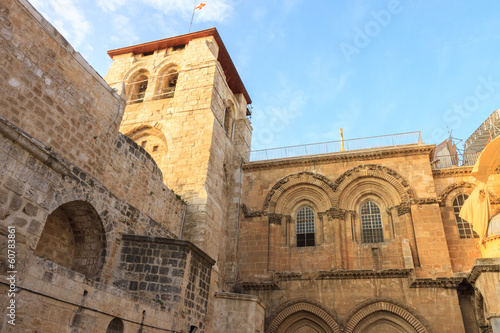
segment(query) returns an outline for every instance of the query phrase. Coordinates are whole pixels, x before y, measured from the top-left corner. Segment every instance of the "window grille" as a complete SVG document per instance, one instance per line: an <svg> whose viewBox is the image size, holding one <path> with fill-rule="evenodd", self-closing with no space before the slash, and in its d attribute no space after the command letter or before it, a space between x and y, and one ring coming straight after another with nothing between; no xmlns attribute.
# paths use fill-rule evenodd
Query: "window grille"
<svg viewBox="0 0 500 333"><path fill-rule="evenodd" d="M462 207L465 201L468 197L468 195L463 193L454 198L453 205L453 209L456 223L460 238L479 238L478 234L472 229L472 224L466 221L459 216Z"/></svg>
<svg viewBox="0 0 500 333"><path fill-rule="evenodd" d="M371 201L368 201L362 205L361 210L362 237L364 243L371 243L382 242L384 241L383 232L382 221L380 211L380 209L377 204Z"/></svg>
<svg viewBox="0 0 500 333"><path fill-rule="evenodd" d="M124 325L122 320L118 318L114 318L109 324L107 329L106 332L107 333L123 333L124 329Z"/></svg>
<svg viewBox="0 0 500 333"><path fill-rule="evenodd" d="M300 209L297 214L296 225L297 247L314 246L315 244L315 234L314 211L309 207L305 206Z"/></svg>

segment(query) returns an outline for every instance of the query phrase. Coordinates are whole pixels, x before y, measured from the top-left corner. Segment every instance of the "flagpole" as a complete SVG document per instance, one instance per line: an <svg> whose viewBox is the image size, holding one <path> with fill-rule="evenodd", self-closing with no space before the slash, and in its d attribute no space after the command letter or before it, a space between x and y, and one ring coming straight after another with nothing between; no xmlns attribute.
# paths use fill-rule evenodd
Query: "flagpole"
<svg viewBox="0 0 500 333"><path fill-rule="evenodd" d="M195 5L194 6L191 20L188 33L190 33L191 28L193 20L197 5L196 4L197 3L195 0Z"/></svg>

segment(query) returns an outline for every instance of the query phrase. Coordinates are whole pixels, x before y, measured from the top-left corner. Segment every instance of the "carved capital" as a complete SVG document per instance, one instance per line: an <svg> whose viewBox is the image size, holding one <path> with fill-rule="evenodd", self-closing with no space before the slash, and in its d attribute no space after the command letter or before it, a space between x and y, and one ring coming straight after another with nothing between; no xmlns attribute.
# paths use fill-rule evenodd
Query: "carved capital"
<svg viewBox="0 0 500 333"><path fill-rule="evenodd" d="M400 204L395 206L395 207L397 210L398 216L400 216L411 212L411 206L409 202L403 202Z"/></svg>
<svg viewBox="0 0 500 333"><path fill-rule="evenodd" d="M345 220L348 211L347 211L343 209L332 207L334 208L331 208L325 212L330 219L338 219Z"/></svg>
<svg viewBox="0 0 500 333"><path fill-rule="evenodd" d="M264 215L263 211L260 210L254 211L249 208L244 204L241 204L241 208L243 212L245 218L259 217L260 216Z"/></svg>
<svg viewBox="0 0 500 333"><path fill-rule="evenodd" d="M268 219L270 224L274 224L281 225L282 220L283 216L283 215L275 213L272 213L268 214Z"/></svg>

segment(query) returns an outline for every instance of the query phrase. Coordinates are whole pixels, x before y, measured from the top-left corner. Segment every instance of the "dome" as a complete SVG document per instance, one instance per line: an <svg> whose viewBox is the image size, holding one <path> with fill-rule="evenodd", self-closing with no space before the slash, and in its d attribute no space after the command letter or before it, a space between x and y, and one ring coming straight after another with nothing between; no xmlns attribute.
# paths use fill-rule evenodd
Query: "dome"
<svg viewBox="0 0 500 333"><path fill-rule="evenodd" d="M500 213L495 215L490 219L488 226L487 232L487 236L485 237L491 237L496 235L500 235Z"/></svg>

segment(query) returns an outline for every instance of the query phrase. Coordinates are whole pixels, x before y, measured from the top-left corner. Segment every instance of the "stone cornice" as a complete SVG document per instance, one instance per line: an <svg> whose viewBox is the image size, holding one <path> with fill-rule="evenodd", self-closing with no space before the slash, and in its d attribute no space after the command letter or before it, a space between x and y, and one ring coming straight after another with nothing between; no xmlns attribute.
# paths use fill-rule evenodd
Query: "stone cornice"
<svg viewBox="0 0 500 333"><path fill-rule="evenodd" d="M276 284L274 281L264 281L262 282L242 282L240 285L243 290L281 290Z"/></svg>
<svg viewBox="0 0 500 333"><path fill-rule="evenodd" d="M243 164L243 170L251 170L275 168L280 168L288 166L305 166L329 163L340 163L354 161L363 161L396 157L412 156L417 155L430 155L435 145L421 145L415 144L405 146L387 147L363 150L315 155L260 161L251 162Z"/></svg>
<svg viewBox="0 0 500 333"><path fill-rule="evenodd" d="M473 168L472 166L468 166L464 167L457 167L438 169L433 169L432 172L434 177L453 177L466 176L470 176L471 172Z"/></svg>
<svg viewBox="0 0 500 333"><path fill-rule="evenodd" d="M63 176L69 174L70 170L70 166L68 162L64 160L61 156L52 151L52 149L28 134L0 115L0 134L17 144L27 151L38 160L54 170L55 171Z"/></svg>
<svg viewBox="0 0 500 333"><path fill-rule="evenodd" d="M315 280L333 280L356 279L370 279L393 278L406 278L410 276L412 269L387 269L383 270L345 270L323 271L312 273L288 272L275 273L275 280L279 281Z"/></svg>
<svg viewBox="0 0 500 333"><path fill-rule="evenodd" d="M418 278L410 277L410 288L437 288L456 289L459 284L464 280L462 277L446 277L433 279L429 278Z"/></svg>
<svg viewBox="0 0 500 333"><path fill-rule="evenodd" d="M215 292L215 297L217 298L233 300L240 301L255 302L259 304L264 310L268 307L267 306L261 298L257 296L253 295L235 293L223 292Z"/></svg>
<svg viewBox="0 0 500 333"><path fill-rule="evenodd" d="M482 273L495 272L500 272L500 258L477 258L470 272L467 277L467 281L468 281L472 284L476 282L476 281Z"/></svg>
<svg viewBox="0 0 500 333"><path fill-rule="evenodd" d="M187 248L189 249L205 260L213 266L215 264L216 260L213 259L207 254L195 245L192 243L186 240L158 237L153 237L136 235L126 234L122 234L122 240L125 240L137 242L147 242L165 244L178 246Z"/></svg>

